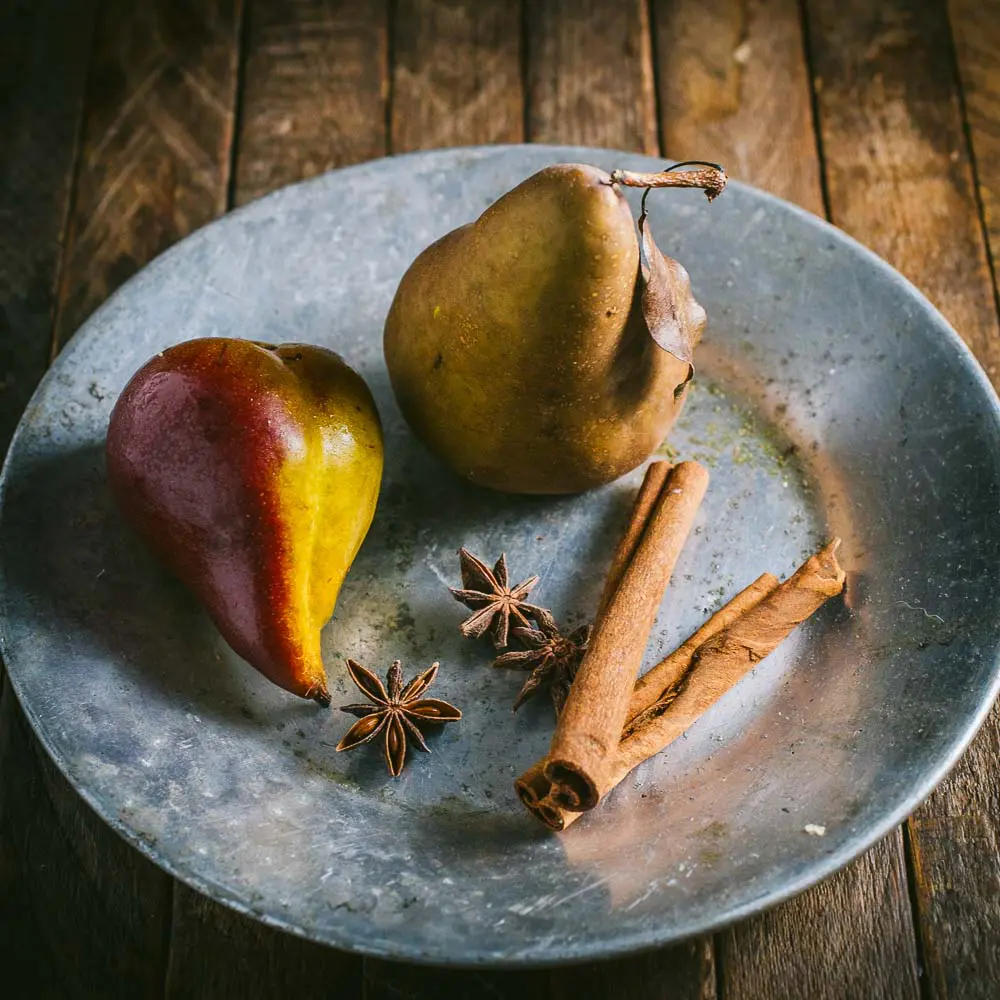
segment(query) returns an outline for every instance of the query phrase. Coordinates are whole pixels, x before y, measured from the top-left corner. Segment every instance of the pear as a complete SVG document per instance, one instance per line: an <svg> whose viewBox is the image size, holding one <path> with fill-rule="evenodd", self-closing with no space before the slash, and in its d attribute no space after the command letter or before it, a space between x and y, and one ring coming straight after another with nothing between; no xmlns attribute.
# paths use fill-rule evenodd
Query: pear
<svg viewBox="0 0 1000 1000"><path fill-rule="evenodd" d="M396 400L416 435L452 468L475 483L501 491L535 494L575 493L612 481L642 463L661 443L681 410L693 370L692 359L706 316L692 296L689 276L682 266L661 254L649 233L644 210L637 226L619 186L698 186L713 198L726 183L721 169L655 174L609 173L583 164L560 164L543 169L500 198L474 222L454 230L424 250L404 273L384 325L384 354Z"/></svg>
<svg viewBox="0 0 1000 1000"><path fill-rule="evenodd" d="M340 588L374 516L384 460L381 425L371 393L362 378L333 352L303 344L270 345L235 339L212 338L188 341L158 354L132 377L113 408L106 440L107 472L112 493L123 513L162 561L198 597L231 648L273 682L292 693L328 706L330 700L320 649L320 630L333 612Z"/></svg>

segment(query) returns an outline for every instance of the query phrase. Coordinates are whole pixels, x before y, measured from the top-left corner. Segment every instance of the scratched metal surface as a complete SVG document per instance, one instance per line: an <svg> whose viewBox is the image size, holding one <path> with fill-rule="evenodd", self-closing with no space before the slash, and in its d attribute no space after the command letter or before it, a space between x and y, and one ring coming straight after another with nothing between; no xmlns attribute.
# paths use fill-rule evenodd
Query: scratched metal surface
<svg viewBox="0 0 1000 1000"><path fill-rule="evenodd" d="M542 165L566 159L648 168L640 156L536 146L425 153L363 165L281 191L198 232L138 275L89 321L49 374L28 409L5 470L0 521L0 637L12 682L40 739L82 796L140 850L191 885L239 909L317 940L373 954L440 963L516 965L610 955L688 935L760 909L830 873L891 828L927 793L971 736L998 688L1000 438L997 401L979 369L940 316L903 279L835 230L784 203L736 184L710 208L698 193L653 194L655 238L687 264L712 326L700 353L700 381L670 445L710 465L713 483L658 620L646 665L764 569L784 575L828 535L842 535L850 587L660 757L643 766L604 805L560 837L541 832L515 802L511 780L547 746L551 719L544 704L508 711L522 677L490 669L488 648L458 640L461 611L443 589L458 578L455 551L463 542L490 559L506 548L515 575L540 572L538 598L568 622L588 617L638 474L585 497L540 500L493 496L457 481L416 446L396 412L379 351L382 321L399 276L418 251ZM465 710L395 782L383 774L377 753L334 754L333 747L352 719L284 695L229 653L192 599L156 566L109 505L100 451L110 410L127 377L157 349L203 334L314 341L337 349L369 379L386 426L387 472L377 517L323 640L335 702L353 700L341 659L348 654L381 670L397 656L412 670L442 660L436 692Z"/></svg>

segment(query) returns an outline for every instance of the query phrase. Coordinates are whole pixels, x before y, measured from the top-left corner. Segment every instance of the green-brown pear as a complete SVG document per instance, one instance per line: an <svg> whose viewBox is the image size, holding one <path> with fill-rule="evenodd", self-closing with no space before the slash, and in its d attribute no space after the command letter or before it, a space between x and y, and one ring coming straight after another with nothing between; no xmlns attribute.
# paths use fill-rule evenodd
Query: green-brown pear
<svg viewBox="0 0 1000 1000"><path fill-rule="evenodd" d="M652 186L700 186L714 197L726 182L720 169L706 182L707 170L640 175L564 163L541 170L496 201L476 221L452 231L423 251L404 274L385 323L384 352L393 388L403 414L419 438L456 471L477 484L502 491L537 494L575 493L609 482L638 466L660 445L680 411L693 370L692 358L706 315L692 295L687 271L658 251L642 215L637 225L619 185Z"/></svg>

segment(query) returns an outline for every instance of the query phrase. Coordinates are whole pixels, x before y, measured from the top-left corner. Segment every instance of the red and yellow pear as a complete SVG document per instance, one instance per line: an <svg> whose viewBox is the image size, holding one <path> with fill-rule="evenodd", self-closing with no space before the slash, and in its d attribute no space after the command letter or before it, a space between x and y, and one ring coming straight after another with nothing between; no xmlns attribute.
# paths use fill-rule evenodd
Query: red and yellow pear
<svg viewBox="0 0 1000 1000"><path fill-rule="evenodd" d="M328 705L330 700L320 649L320 630L332 615L342 583L372 522L381 481L383 454L381 423L366 382L334 352L304 344L271 345L230 338L209 338L187 341L154 357L133 376L113 408L106 443L107 471L112 492L123 513L164 564L197 595L230 647L273 682L296 695Z"/></svg>

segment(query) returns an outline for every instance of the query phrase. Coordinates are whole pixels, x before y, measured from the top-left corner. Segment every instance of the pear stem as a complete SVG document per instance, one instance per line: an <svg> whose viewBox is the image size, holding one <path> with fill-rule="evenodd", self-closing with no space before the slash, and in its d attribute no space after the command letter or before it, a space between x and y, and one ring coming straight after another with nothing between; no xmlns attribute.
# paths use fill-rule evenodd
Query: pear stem
<svg viewBox="0 0 1000 1000"><path fill-rule="evenodd" d="M332 701L331 697L325 686L312 691L305 696L325 708L329 708Z"/></svg>
<svg viewBox="0 0 1000 1000"><path fill-rule="evenodd" d="M619 169L613 170L610 175L611 183L625 186L646 188L647 192L653 188L677 187L682 188L701 188L710 202L725 190L728 179L725 169L721 165L702 161L684 161L672 165L659 172L636 172ZM678 169L692 166L698 169Z"/></svg>

